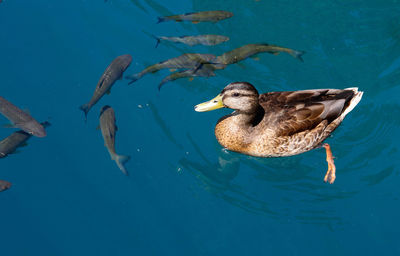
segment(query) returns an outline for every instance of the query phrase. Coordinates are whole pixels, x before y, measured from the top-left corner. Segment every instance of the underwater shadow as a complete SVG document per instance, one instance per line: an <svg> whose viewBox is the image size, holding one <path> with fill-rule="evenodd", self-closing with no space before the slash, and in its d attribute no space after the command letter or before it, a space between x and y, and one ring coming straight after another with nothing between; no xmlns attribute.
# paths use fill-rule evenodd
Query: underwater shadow
<svg viewBox="0 0 400 256"><path fill-rule="evenodd" d="M219 150L217 162L209 160L192 137L188 133L187 137L201 161L190 160L186 157L180 159L179 164L199 181L200 186L206 191L232 205L254 214L265 215L278 221L285 221L292 219L300 223L325 226L330 228L334 225L343 224L343 220L337 216L334 209L330 209L328 202L348 198L356 194L356 192L342 192L337 188L330 187L322 182L323 172L319 180L308 175L316 169L301 163L300 158L284 162L282 165L292 169L284 173L276 171L274 167L283 166L275 160L275 165L268 163L268 167L265 167L269 159L259 159ZM239 174L240 169L245 166L250 167L251 171L255 171L256 175L250 178L250 183L256 184L240 184L235 179ZM322 203L322 210L315 206L316 202ZM321 182L320 186L315 184Z"/></svg>

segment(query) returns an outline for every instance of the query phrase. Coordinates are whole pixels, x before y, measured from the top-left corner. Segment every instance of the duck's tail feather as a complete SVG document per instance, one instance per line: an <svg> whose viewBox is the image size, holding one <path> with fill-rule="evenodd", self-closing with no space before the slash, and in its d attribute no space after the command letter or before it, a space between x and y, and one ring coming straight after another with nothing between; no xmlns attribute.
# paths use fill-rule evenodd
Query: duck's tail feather
<svg viewBox="0 0 400 256"><path fill-rule="evenodd" d="M358 88L356 87L352 88L347 88L344 90L352 90L354 91L354 95L350 102L350 103L343 113L340 115L344 118L347 114L353 110L355 106L359 103L363 95L363 91L358 91Z"/></svg>

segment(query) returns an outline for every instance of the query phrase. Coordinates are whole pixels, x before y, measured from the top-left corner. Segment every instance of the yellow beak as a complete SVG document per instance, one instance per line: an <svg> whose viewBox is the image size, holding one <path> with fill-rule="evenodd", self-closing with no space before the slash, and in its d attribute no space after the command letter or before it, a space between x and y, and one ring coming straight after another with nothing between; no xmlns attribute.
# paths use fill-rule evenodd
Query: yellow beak
<svg viewBox="0 0 400 256"><path fill-rule="evenodd" d="M210 111L213 110L225 107L222 101L222 97L220 93L219 95L212 99L212 100L199 104L195 106L195 111L200 112Z"/></svg>

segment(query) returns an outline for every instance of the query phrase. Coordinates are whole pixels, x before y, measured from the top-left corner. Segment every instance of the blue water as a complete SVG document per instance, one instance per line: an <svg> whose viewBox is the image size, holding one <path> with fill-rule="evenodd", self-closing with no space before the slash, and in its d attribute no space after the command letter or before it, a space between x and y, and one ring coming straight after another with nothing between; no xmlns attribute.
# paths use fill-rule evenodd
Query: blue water
<svg viewBox="0 0 400 256"><path fill-rule="evenodd" d="M1 160L0 178L14 183L11 189L0 193L0 250L2 255L399 255L399 192L400 74L400 4L397 0L334 1L290 0L286 1L216 0L170 1L150 0L68 1L18 1L4 0L0 5L0 53L1 95L22 108L27 108L37 120L48 120L52 123L46 138L34 138L18 153ZM231 110L221 110L204 113L196 113L192 106L216 96L224 86L233 81L249 81L261 92L318 88L342 88L358 86L364 93L363 99L328 140L336 157L337 179L333 185L325 184L323 178L327 167L323 148L292 157L261 159L223 151L214 136L213 129L217 119ZM212 78L181 79L167 84L159 93L156 86L169 71L148 75L130 86L124 81L118 81L113 88L89 113L87 125L78 107L89 100L100 76L109 63L118 55L132 54L133 62L125 74L137 73L150 64L189 52L220 54L244 44L266 42L305 51L304 64L286 54L278 55L260 54L258 61L249 59L220 71ZM97 127L100 108L107 103L115 109L118 128L116 152L131 155L132 159L126 164L131 176L123 176L109 156ZM156 24L157 16L196 11L217 9L232 11L235 17L215 24L203 23L197 24L168 22ZM228 35L232 40L214 47L197 46L192 47L164 42L155 50L155 41L149 35L187 35L213 33ZM2 138L8 136L13 130L4 128L0 132ZM2 116L0 122L8 122Z"/></svg>

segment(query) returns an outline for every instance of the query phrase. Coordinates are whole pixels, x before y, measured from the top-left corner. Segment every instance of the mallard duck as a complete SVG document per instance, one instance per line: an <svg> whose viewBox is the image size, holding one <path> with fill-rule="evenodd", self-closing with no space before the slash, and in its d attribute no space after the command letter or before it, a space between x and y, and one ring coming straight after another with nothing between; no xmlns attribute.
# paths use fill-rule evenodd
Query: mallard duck
<svg viewBox="0 0 400 256"><path fill-rule="evenodd" d="M207 102L195 106L195 110L199 112L214 110L225 107L236 111L219 119L215 128L215 134L218 141L223 147L229 150L257 157L279 157L296 155L322 146L326 149L328 166L325 182L333 183L335 179L335 167L330 146L322 143L339 125L345 117L361 100L363 93L356 88L338 89L318 89L295 91L271 92L259 95L254 86L246 82L234 82L226 86L217 97Z"/></svg>

